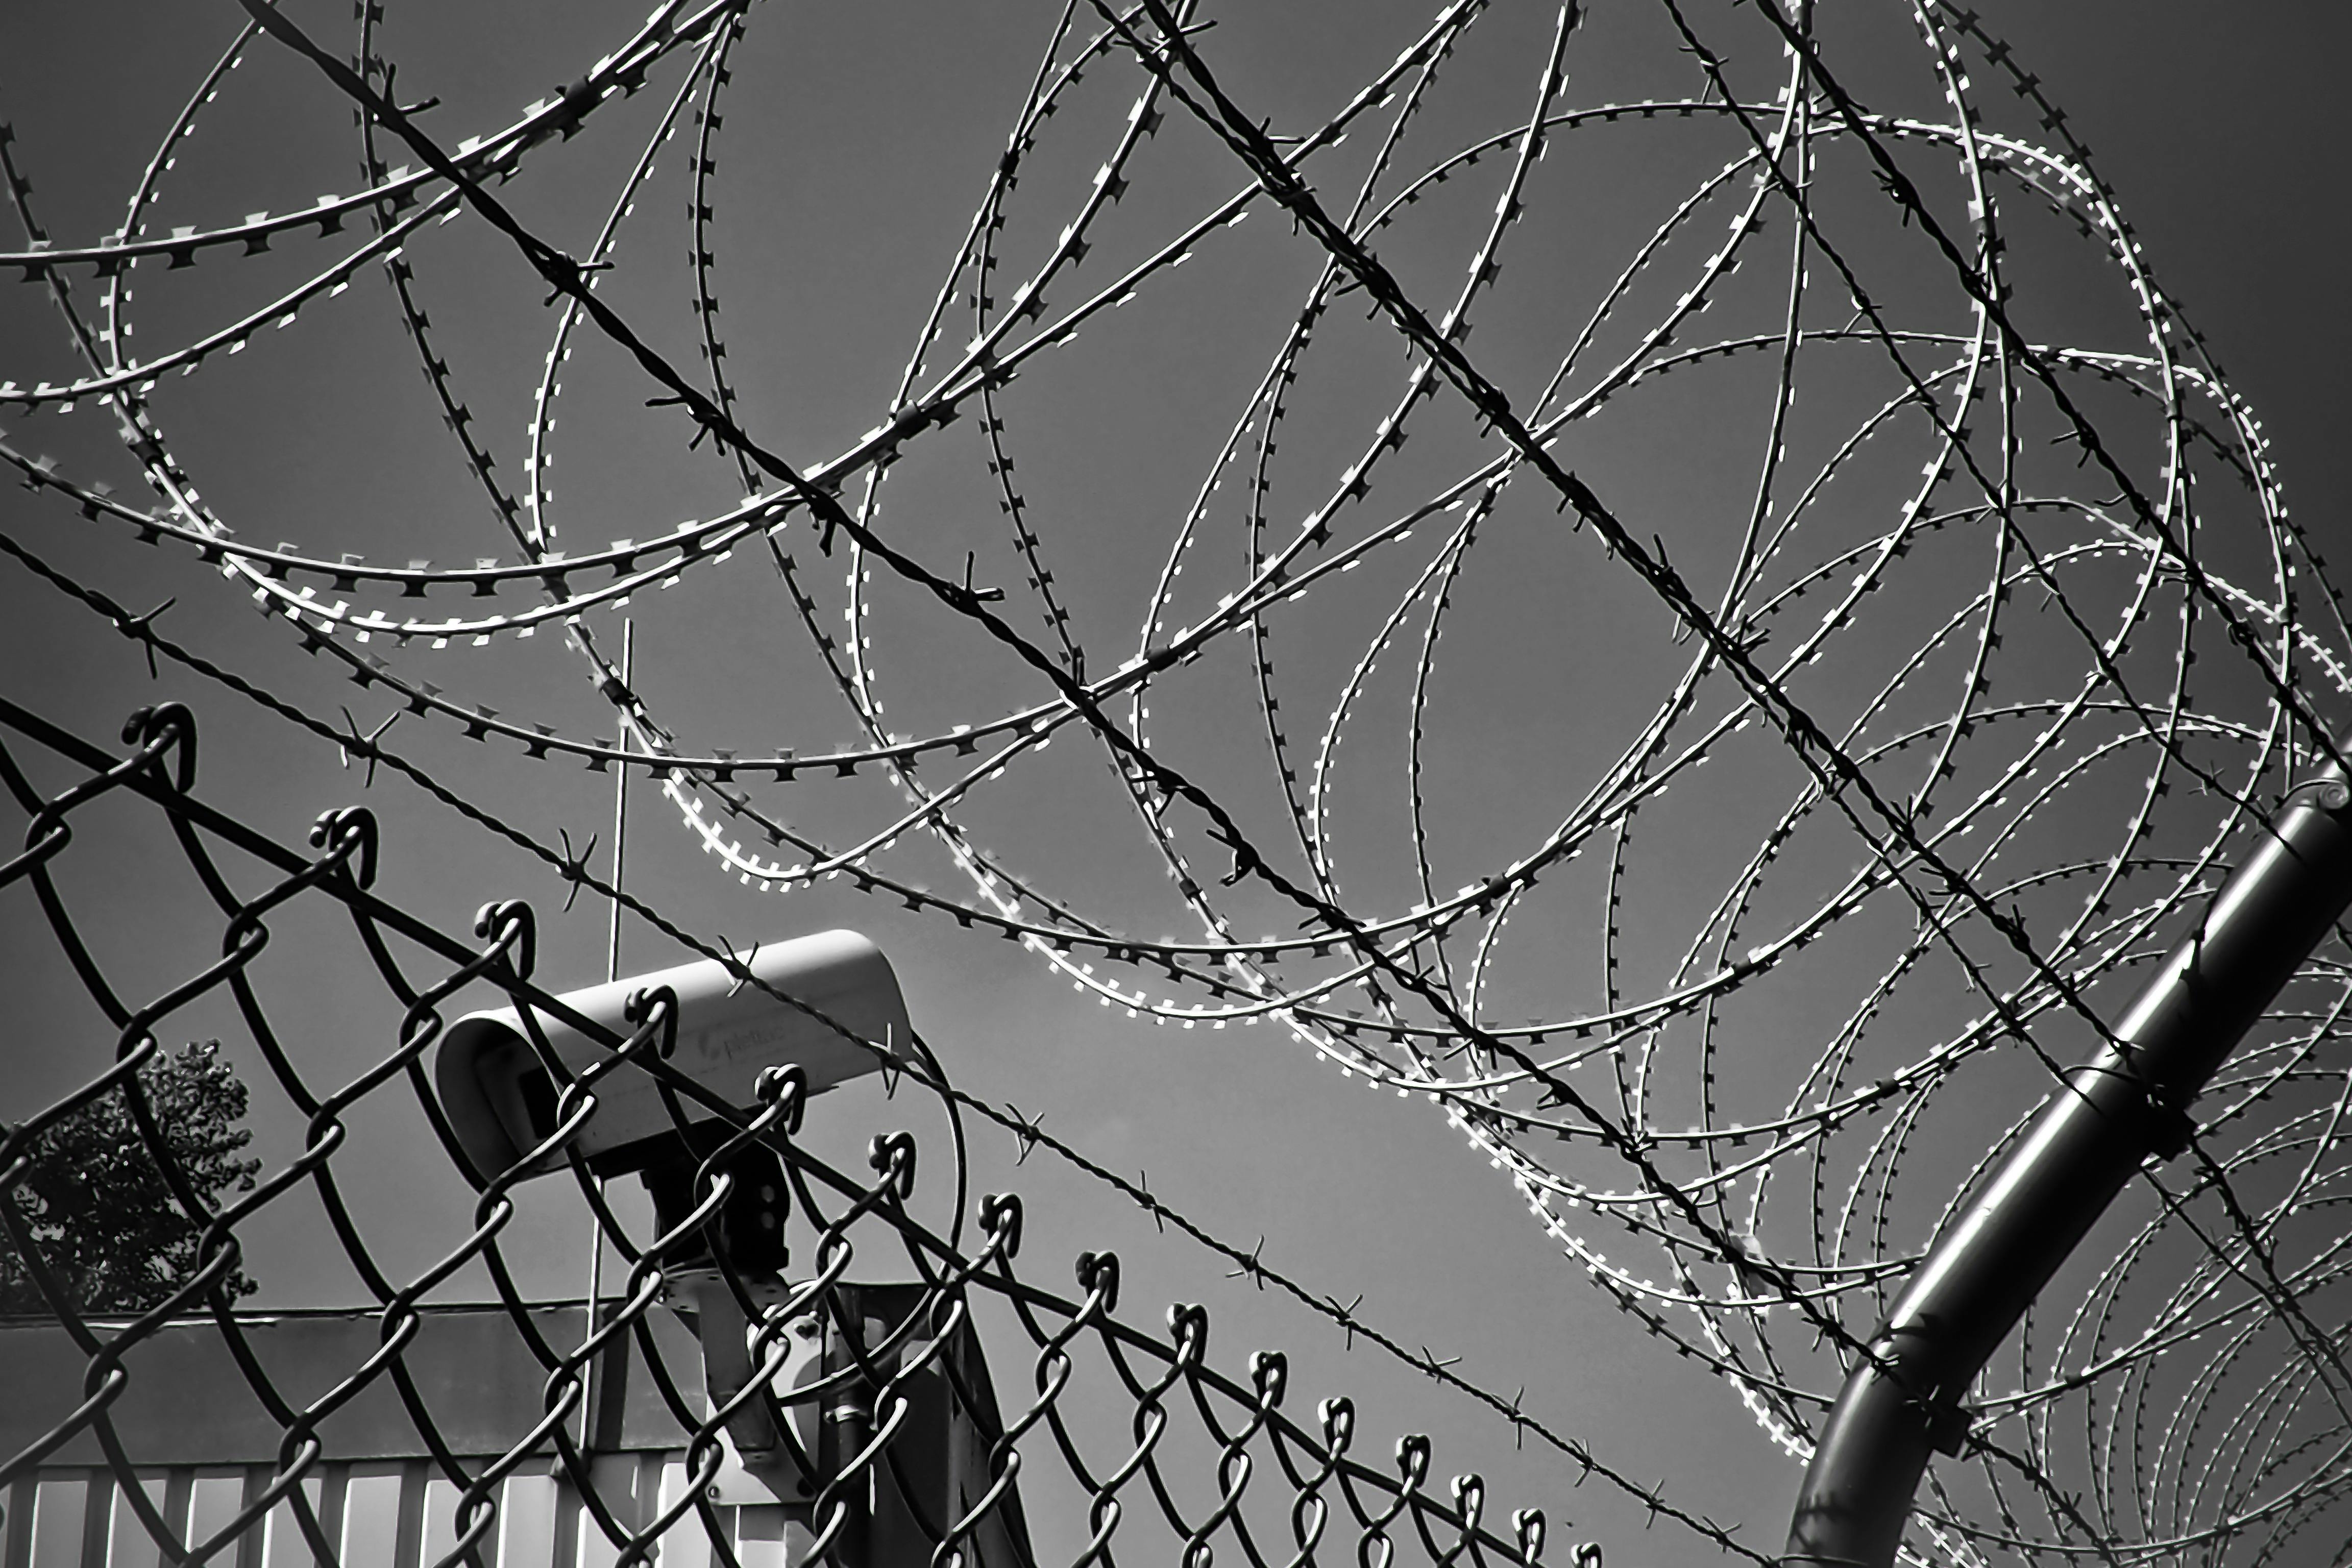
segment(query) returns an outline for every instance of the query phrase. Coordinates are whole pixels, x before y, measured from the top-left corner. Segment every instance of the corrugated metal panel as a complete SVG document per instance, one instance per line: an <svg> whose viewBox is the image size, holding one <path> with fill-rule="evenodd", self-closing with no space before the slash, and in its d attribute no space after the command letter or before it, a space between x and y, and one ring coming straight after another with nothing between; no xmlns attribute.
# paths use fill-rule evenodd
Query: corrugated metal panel
<svg viewBox="0 0 2352 1568"><path fill-rule="evenodd" d="M302 1489L344 1568L428 1568L456 1546L457 1488L420 1460L392 1463L331 1464ZM5 1568L159 1568L163 1554L105 1468L55 1466L16 1481L5 1497ZM613 1568L619 1552L583 1508L578 1488L538 1462L504 1480L483 1568ZM179 1466L142 1474L174 1535L207 1540L267 1486L274 1472L266 1465L236 1469ZM623 1453L595 1457L592 1476L603 1504L627 1530L639 1531L682 1491L687 1477L682 1453ZM789 1543L809 1535L782 1506L715 1509L744 1568L790 1568ZM264 1524L210 1560L225 1568L313 1568L318 1560L288 1504L278 1506ZM714 1558L698 1513L689 1510L660 1541L655 1568L709 1568Z"/></svg>
<svg viewBox="0 0 2352 1568"><path fill-rule="evenodd" d="M215 1323L175 1323L136 1347L124 1361L131 1378L108 1415L143 1494L173 1540L163 1546L104 1459L96 1435L83 1431L0 1495L0 1568L167 1568L183 1548L197 1552L263 1499L276 1479L283 1430L261 1410ZM430 1568L457 1546L460 1488L440 1472L397 1397L379 1384L319 1426L324 1454L298 1484L319 1536L341 1568ZM541 1372L502 1308L432 1308L403 1359L451 1449L474 1473L520 1443L542 1411ZM622 1531L635 1535L680 1500L687 1486L686 1433L658 1399L628 1340L598 1363L598 1441L589 1474L597 1502ZM479 1547L480 1568L614 1568L620 1551L561 1465L544 1457L527 1462L499 1482L496 1516ZM54 1323L0 1324L0 1456L24 1450L79 1402L85 1359ZM316 1398L380 1343L373 1314L318 1312L257 1317L238 1323L255 1356L289 1397ZM896 1452L906 1473L929 1483L926 1515L961 1514L985 1490L982 1446L957 1426L943 1384L935 1374L908 1385L916 1407ZM805 1505L712 1505L709 1511L743 1568L796 1568L812 1539ZM210 1568L320 1568L321 1557L289 1495L205 1560ZM871 1526L876 1562L927 1561L929 1553L891 1479L880 1477ZM653 1568L714 1568L704 1511L688 1507L660 1538ZM699 1357L694 1338L665 1313L652 1319L670 1374L698 1392ZM971 1542L981 1568L1016 1562L1006 1530L1022 1529L1015 1498ZM540 1309L534 1323L553 1343L582 1338L581 1307ZM984 1366L967 1335L955 1347L960 1377L992 1408ZM917 1287L843 1287L903 1314L920 1296Z"/></svg>

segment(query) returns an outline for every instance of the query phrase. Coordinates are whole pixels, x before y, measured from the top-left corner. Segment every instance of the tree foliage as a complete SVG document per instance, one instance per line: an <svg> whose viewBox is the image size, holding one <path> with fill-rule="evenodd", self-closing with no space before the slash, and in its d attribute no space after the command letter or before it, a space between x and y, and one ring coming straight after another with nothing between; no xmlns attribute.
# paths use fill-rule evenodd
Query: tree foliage
<svg viewBox="0 0 2352 1568"><path fill-rule="evenodd" d="M180 1204L118 1088L40 1131L28 1149L29 1165L5 1195L16 1223L0 1228L0 1313L47 1313L51 1309L18 1250L18 1237L29 1237L50 1274L83 1312L135 1312L153 1307L175 1290L196 1267L202 1226ZM247 1108L247 1090L214 1042L186 1045L176 1054L159 1052L138 1070L137 1080L170 1157L186 1182L212 1205L228 1192L251 1190L262 1161L238 1157L253 1135L240 1124ZM238 1267L222 1280L232 1300L252 1293L257 1287Z"/></svg>

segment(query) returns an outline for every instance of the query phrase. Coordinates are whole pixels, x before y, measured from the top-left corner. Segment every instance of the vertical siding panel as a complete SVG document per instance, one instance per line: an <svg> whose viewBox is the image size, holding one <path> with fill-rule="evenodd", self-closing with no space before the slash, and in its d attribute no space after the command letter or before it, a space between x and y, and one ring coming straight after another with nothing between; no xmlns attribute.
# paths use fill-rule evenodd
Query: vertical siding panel
<svg viewBox="0 0 2352 1568"><path fill-rule="evenodd" d="M342 1568L394 1568L402 1479L400 1472L372 1466L366 1471L351 1473L344 1489L343 1513L337 1537Z"/></svg>
<svg viewBox="0 0 2352 1568"><path fill-rule="evenodd" d="M287 1500L209 1558L204 1568L431 1568L455 1546L457 1488L425 1460L321 1464L299 1485L335 1552L336 1563L318 1563ZM76 1468L34 1472L3 1493L9 1515L0 1535L0 1568L170 1568L168 1554L150 1535L110 1470ZM566 1476L542 1463L504 1480L491 1534L480 1544L481 1568L614 1568L621 1550L596 1524ZM235 1468L193 1467L136 1472L139 1483L179 1537L194 1547L215 1535L270 1486L277 1473L268 1465ZM598 1499L623 1528L634 1534L679 1497L688 1476L679 1454L624 1452L593 1457L588 1470ZM804 1548L805 1535L777 1509L716 1509L746 1568L790 1568ZM690 1507L655 1547L656 1568L718 1568L700 1514Z"/></svg>
<svg viewBox="0 0 2352 1568"><path fill-rule="evenodd" d="M191 1548L198 1546L231 1523L243 1505L246 1481L241 1471L191 1471L191 1489L185 1517L184 1537ZM207 1567L230 1568L237 1560L237 1547L232 1542L206 1560Z"/></svg>
<svg viewBox="0 0 2352 1568"><path fill-rule="evenodd" d="M635 1506L634 1533L640 1533L650 1529L661 1509L661 1486L663 1472L663 1456L652 1453L642 1453L628 1457L635 1461L630 1481Z"/></svg>
<svg viewBox="0 0 2352 1568"><path fill-rule="evenodd" d="M615 1520L633 1533L642 1530L657 1507L651 1494L659 1474L657 1465L646 1462L637 1454L600 1454L591 1460L591 1478L598 1500ZM578 1545L570 1568L613 1568L620 1552L583 1503L578 1529Z"/></svg>
<svg viewBox="0 0 2352 1568"><path fill-rule="evenodd" d="M184 1548L189 1538L188 1526L195 1470L193 1466L176 1466L164 1472L163 1514L180 1548ZM184 1553L167 1542L162 1548L165 1562L175 1562Z"/></svg>
<svg viewBox="0 0 2352 1568"><path fill-rule="evenodd" d="M313 1556L299 1524L290 1496L280 1500L266 1516L263 1548L263 1568L309 1568ZM316 1473L304 1477L297 1486L315 1513L319 1508L322 1487L321 1479Z"/></svg>
<svg viewBox="0 0 2352 1568"><path fill-rule="evenodd" d="M89 1482L83 1479L39 1479L32 1510L32 1568L79 1568Z"/></svg>
<svg viewBox="0 0 2352 1568"><path fill-rule="evenodd" d="M79 1538L81 1568L106 1568L109 1531L116 1484L110 1470L98 1469L89 1473L83 1516L83 1526Z"/></svg>
<svg viewBox="0 0 2352 1568"><path fill-rule="evenodd" d="M649 1530L662 1507L661 1489L664 1471L664 1456L657 1453L640 1453L633 1457L635 1462L632 1479L633 1494L636 1500L637 1511L636 1531ZM649 1567L657 1561L658 1547L656 1543L656 1557L647 1558Z"/></svg>
<svg viewBox="0 0 2352 1568"><path fill-rule="evenodd" d="M636 1456L637 1465L635 1479L635 1495L638 1500L639 1531L650 1530L664 1506L662 1489L665 1473L665 1456L657 1453L643 1453ZM655 1543L655 1556L646 1560L649 1565L657 1563L659 1548L657 1540Z"/></svg>
<svg viewBox="0 0 2352 1568"><path fill-rule="evenodd" d="M425 1500L425 1542L422 1562L428 1568L455 1550L460 1532L457 1510L465 1488L444 1478L436 1468L428 1481ZM493 1490L491 1500L497 1507L490 1516L489 1530L473 1543L474 1557L458 1561L478 1563L479 1568L498 1568L504 1516L503 1488ZM484 1462L477 1460L472 1468L478 1469Z"/></svg>
<svg viewBox="0 0 2352 1568"><path fill-rule="evenodd" d="M788 1552L785 1510L782 1504L743 1506L735 1510L734 1548L742 1568L791 1568Z"/></svg>
<svg viewBox="0 0 2352 1568"><path fill-rule="evenodd" d="M318 1511L320 1535L339 1555L352 1468L348 1462L325 1465Z"/></svg>
<svg viewBox="0 0 2352 1568"><path fill-rule="evenodd" d="M641 1512L640 1530L650 1530L665 1506L664 1488L666 1473L666 1456L658 1453L639 1454L636 1483ZM654 1544L655 1555L647 1560L648 1568L658 1568L660 1549L659 1539L656 1538Z"/></svg>
<svg viewBox="0 0 2352 1568"><path fill-rule="evenodd" d="M238 1540L233 1556L216 1560L225 1568L263 1568L263 1550L267 1531L267 1516L248 1525ZM252 1506L268 1489L277 1475L273 1465L251 1464L244 1470L240 1509Z"/></svg>
<svg viewBox="0 0 2352 1568"><path fill-rule="evenodd" d="M657 1558L658 1568L711 1568L713 1556L699 1512L690 1506L662 1537ZM666 1458L661 1469L660 1505L666 1511L684 1494L688 1472L681 1458Z"/></svg>
<svg viewBox="0 0 2352 1568"><path fill-rule="evenodd" d="M421 1562L424 1503L429 1471L427 1461L410 1460L402 1466L398 1477L398 1506L394 1527L394 1561L395 1568L430 1568Z"/></svg>
<svg viewBox="0 0 2352 1568"><path fill-rule="evenodd" d="M554 1568L554 1531L557 1483L555 1478L542 1471L537 1474L518 1472L506 1478L500 1500L497 1568Z"/></svg>
<svg viewBox="0 0 2352 1568"><path fill-rule="evenodd" d="M5 1500L5 1538L0 1538L0 1568L30 1568L33 1521L38 1484L38 1472L29 1470L14 1482Z"/></svg>
<svg viewBox="0 0 2352 1568"><path fill-rule="evenodd" d="M105 1548L106 1568L158 1568L163 1560L161 1546L137 1513L128 1488L118 1486L113 1492ZM166 1503L170 1488L168 1473L143 1469L134 1472L134 1481L145 1498L160 1509Z"/></svg>
<svg viewBox="0 0 2352 1568"><path fill-rule="evenodd" d="M596 1529L592 1520L583 1520L579 1491L559 1458L551 1463L554 1491L550 1546L549 1568L564 1568L576 1559L581 1530L583 1526L593 1533Z"/></svg>
<svg viewBox="0 0 2352 1568"><path fill-rule="evenodd" d="M628 1519L628 1499L621 1487L614 1482L608 1466L609 1456L593 1456L588 1461L593 1499L575 1496L568 1482L564 1488L565 1502L573 1518L572 1551L560 1562L559 1568L609 1568L617 1554L597 1520L592 1501L625 1521Z"/></svg>
<svg viewBox="0 0 2352 1568"><path fill-rule="evenodd" d="M457 1486L437 1472L437 1468L425 1481L421 1542L418 1561L422 1568L431 1568L451 1551L456 1538L455 1510L459 1492Z"/></svg>

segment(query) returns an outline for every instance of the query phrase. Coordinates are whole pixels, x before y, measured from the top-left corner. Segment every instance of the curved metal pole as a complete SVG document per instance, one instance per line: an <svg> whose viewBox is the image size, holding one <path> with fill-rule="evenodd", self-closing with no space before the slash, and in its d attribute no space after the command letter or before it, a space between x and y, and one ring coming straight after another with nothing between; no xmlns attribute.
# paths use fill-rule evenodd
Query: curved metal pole
<svg viewBox="0 0 2352 1568"><path fill-rule="evenodd" d="M1958 1453L1968 1425L1962 1399L1991 1352L2146 1158L2178 1154L2192 1129L2187 1108L2352 900L2352 788L2335 768L2289 795L2269 834L2213 899L2197 930L2168 956L2115 1033L2121 1043L2074 1074L1958 1222L1932 1249L1870 1345L1874 1357L1852 1372L1822 1432L1792 1515L1784 1564L1883 1568L1892 1564L1930 1452Z"/></svg>

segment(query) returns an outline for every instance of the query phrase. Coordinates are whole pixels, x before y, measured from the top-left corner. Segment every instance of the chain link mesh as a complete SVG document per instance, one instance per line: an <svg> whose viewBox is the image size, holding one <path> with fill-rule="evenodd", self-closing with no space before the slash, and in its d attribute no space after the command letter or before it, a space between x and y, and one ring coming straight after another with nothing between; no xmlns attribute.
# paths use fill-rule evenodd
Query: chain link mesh
<svg viewBox="0 0 2352 1568"><path fill-rule="evenodd" d="M1387 1466L1356 1453L1354 1406L1335 1397L1304 1421L1285 1409L1287 1362L1260 1352L1236 1377L1211 1363L1207 1311L1180 1303L1156 1334L1118 1315L1119 1262L1114 1254L1081 1254L1075 1297L1036 1285L1017 1271L1024 1213L1017 1196L991 1194L974 1206L978 1245L960 1249L911 1214L918 1148L906 1132L875 1137L868 1172L836 1170L796 1141L808 1090L798 1068L762 1073L751 1116L667 1061L678 1021L674 994L640 993L627 1033L608 1031L532 983L534 914L520 900L486 905L471 942L420 921L371 891L382 847L366 809L339 808L318 818L307 853L277 843L192 795L197 730L184 706L142 710L111 755L0 698L0 778L26 821L23 851L0 867L0 896L31 900L118 1041L111 1064L0 1139L0 1220L88 1365L81 1402L44 1413L47 1429L0 1466L0 1494L81 1433L94 1435L139 1521L173 1563L223 1561L282 1503L321 1563L340 1559L301 1483L332 1455L320 1425L375 1384L391 1386L459 1498L457 1541L439 1563L481 1562L497 1535L499 1483L529 1461L551 1455L625 1567L650 1561L669 1531L703 1531L723 1568L740 1568L709 1488L727 1458L724 1425L747 1406L764 1405L816 1489L807 1502L807 1562L855 1563L844 1546L885 1480L901 1499L922 1495L909 1470L919 1384L943 1387L954 1418L978 1432L985 1461L950 1512L909 1507L937 1564L1110 1563L1123 1549L1204 1568L1221 1554L1257 1565L1348 1561L1534 1564L1545 1545L1542 1512L1523 1510L1496 1530L1476 1475L1435 1484L1428 1438L1406 1436ZM467 1161L425 1074L452 997L477 984L496 988L528 1020L558 1021L595 1037L610 1055L577 1074L542 1047L540 1061L562 1086L554 1133L509 1169L482 1174L475 1227L418 1276L396 1279L375 1256L339 1191L334 1157L350 1117L375 1097L413 1097L456 1164ZM119 1100L201 1237L197 1263L168 1298L128 1323L103 1322L78 1304L13 1201L41 1132L107 1096ZM202 1539L183 1539L140 1483L140 1437L109 1417L132 1380L130 1357L167 1323L207 1313L282 1435L276 1474L234 1517ZM308 1114L304 1147L225 1205L189 1183L138 1074L182 1013L215 992L232 995L281 1093ZM341 1249L377 1300L381 1343L310 1402L294 1401L265 1373L225 1284L240 1258L239 1226L302 1189L316 1189ZM104 800L134 800L160 814L216 908L222 957L143 1000L111 978L71 912L78 816ZM543 1407L523 1438L486 1463L454 1450L404 1360L434 1288L471 1261L486 1264L514 1331L545 1373ZM324 1090L285 1047L253 967L278 923L344 916L399 1043L348 1084ZM625 1286L576 1342L550 1337L500 1252L516 1187L546 1155L565 1159L606 1236L630 1262ZM728 1131L697 1170L692 1209L662 1235L631 1237L572 1145L596 1108L596 1088L622 1073L651 1074L679 1130L720 1121ZM576 1430L593 1362L622 1338L631 1338L686 1438L689 1486L654 1516L632 1526L625 1500L606 1499ZM812 1271L778 1288L738 1271L709 1240L732 1192L731 1157L755 1144L780 1159ZM748 1317L755 1376L729 1402L705 1404L701 1372L655 1334L652 1318L699 1261ZM1085 1539L1032 1543L1019 1490L1048 1475L1084 1498ZM962 1346L981 1303L995 1303L1027 1342L994 1345L1003 1406ZM794 1443L794 1413L836 1412L845 1397L864 1417L863 1440L835 1452ZM777 1392L794 1341L815 1328L842 1352L820 1373ZM84 772L68 788L43 795L16 754L33 746ZM910 1272L916 1283L887 1290L852 1283L852 1269Z"/></svg>

